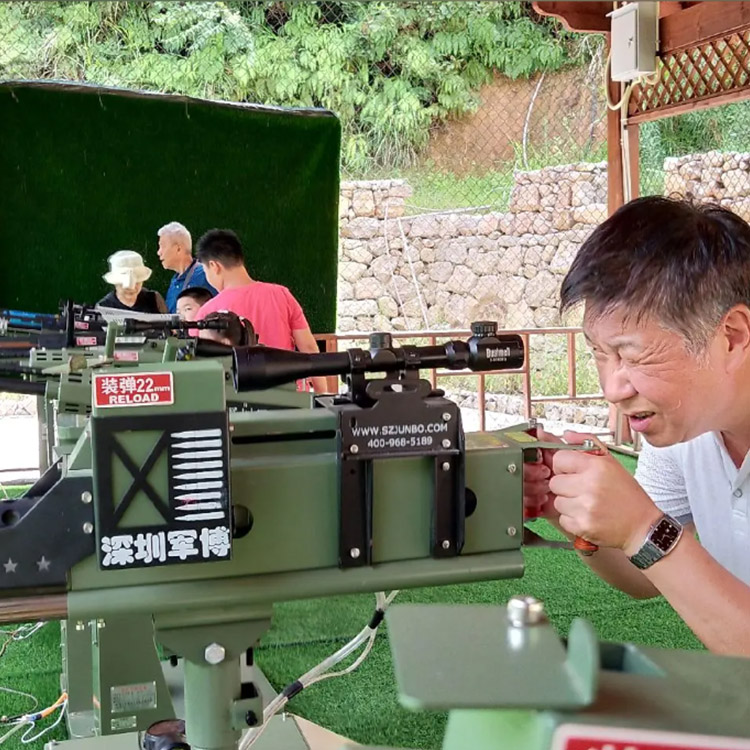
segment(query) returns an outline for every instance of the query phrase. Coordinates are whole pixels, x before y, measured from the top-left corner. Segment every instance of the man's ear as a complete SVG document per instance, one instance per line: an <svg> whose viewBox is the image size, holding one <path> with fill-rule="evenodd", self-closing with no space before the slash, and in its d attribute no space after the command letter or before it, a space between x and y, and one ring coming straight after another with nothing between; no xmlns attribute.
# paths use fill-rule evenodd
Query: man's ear
<svg viewBox="0 0 750 750"><path fill-rule="evenodd" d="M213 274L217 275L221 275L223 268L221 264L214 260L209 260L207 265Z"/></svg>
<svg viewBox="0 0 750 750"><path fill-rule="evenodd" d="M733 307L725 314L720 327L720 331L724 338L724 343L727 360L727 371L737 370L741 365L750 359L750 309L745 305L741 304Z"/></svg>

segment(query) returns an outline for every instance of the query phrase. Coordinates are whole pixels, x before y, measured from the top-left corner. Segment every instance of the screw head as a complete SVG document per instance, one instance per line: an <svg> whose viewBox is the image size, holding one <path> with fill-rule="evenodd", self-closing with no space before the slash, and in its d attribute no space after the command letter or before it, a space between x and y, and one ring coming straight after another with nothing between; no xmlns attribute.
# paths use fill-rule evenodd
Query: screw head
<svg viewBox="0 0 750 750"><path fill-rule="evenodd" d="M212 665L217 665L224 661L226 655L226 651L224 647L217 643L213 643L205 648L204 657L206 662Z"/></svg>
<svg viewBox="0 0 750 750"><path fill-rule="evenodd" d="M450 440L446 439L442 441L442 447L445 448L450 448L451 444Z"/></svg>
<svg viewBox="0 0 750 750"><path fill-rule="evenodd" d="M86 534L91 534L93 531L93 524L89 522L85 522L82 527L83 532Z"/></svg>
<svg viewBox="0 0 750 750"><path fill-rule="evenodd" d="M450 421L451 419L451 414L447 412L446 412L442 414L442 419L446 422Z"/></svg>
<svg viewBox="0 0 750 750"><path fill-rule="evenodd" d="M441 467L443 471L447 471L446 472L450 470L450 463L448 462L443 462Z"/></svg>
<svg viewBox="0 0 750 750"><path fill-rule="evenodd" d="M444 550L448 550L449 549L451 545L450 541L446 539L447 540L443 540L442 545L441 545Z"/></svg>
<svg viewBox="0 0 750 750"><path fill-rule="evenodd" d="M359 558L361 553L360 549L355 547L350 550L350 557L353 559L357 559Z"/></svg>
<svg viewBox="0 0 750 750"><path fill-rule="evenodd" d="M515 474L517 471L517 465L514 463L512 463L507 466L507 472L511 474Z"/></svg>
<svg viewBox="0 0 750 750"><path fill-rule="evenodd" d="M350 449L350 452L353 454L357 454L359 451L359 446L355 444L353 444Z"/></svg>
<svg viewBox="0 0 750 750"><path fill-rule="evenodd" d="M84 491L81 495L81 501L85 504L89 504L93 501L92 493L88 491Z"/></svg>
<svg viewBox="0 0 750 750"><path fill-rule="evenodd" d="M506 531L509 536L514 537L517 533L517 528L514 526L509 526Z"/></svg>
<svg viewBox="0 0 750 750"><path fill-rule="evenodd" d="M521 627L537 625L546 621L546 616L543 603L535 598L530 596L514 596L508 602L506 608L509 624L513 627Z"/></svg>

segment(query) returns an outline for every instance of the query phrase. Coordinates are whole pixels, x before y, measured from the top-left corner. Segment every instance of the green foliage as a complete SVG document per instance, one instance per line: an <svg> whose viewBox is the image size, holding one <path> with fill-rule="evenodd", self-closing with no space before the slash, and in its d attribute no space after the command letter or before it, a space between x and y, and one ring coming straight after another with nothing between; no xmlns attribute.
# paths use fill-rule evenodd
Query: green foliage
<svg viewBox="0 0 750 750"><path fill-rule="evenodd" d="M351 175L366 175L379 168L400 168L413 166L427 143L431 129L440 122L476 111L479 87L498 72L513 79L563 67L581 50L555 23L536 17L528 2L251 2L61 2L51 3L13 2L0 4L0 76L4 78L52 78L272 105L329 108L340 116L344 129L343 166Z"/></svg>

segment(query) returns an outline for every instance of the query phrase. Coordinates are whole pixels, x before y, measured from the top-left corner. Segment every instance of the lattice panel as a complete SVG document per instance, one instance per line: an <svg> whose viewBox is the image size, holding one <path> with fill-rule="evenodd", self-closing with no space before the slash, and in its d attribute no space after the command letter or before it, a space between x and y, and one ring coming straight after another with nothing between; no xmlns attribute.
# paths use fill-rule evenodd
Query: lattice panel
<svg viewBox="0 0 750 750"><path fill-rule="evenodd" d="M652 85L637 85L633 87L628 110L630 116L667 109L684 103L697 101L721 94L747 89L750 96L750 28L723 38L670 54L661 59L658 70L658 81Z"/></svg>

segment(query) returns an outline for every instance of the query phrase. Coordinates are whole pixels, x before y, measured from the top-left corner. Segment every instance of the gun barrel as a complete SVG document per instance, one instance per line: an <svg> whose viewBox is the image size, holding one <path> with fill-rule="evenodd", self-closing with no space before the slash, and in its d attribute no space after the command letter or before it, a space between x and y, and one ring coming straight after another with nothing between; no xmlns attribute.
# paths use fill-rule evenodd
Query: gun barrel
<svg viewBox="0 0 750 750"><path fill-rule="evenodd" d="M63 619L67 617L68 611L67 594L55 594L43 596L16 597L4 599L0 597L0 622L6 623L23 622L38 620Z"/></svg>
<svg viewBox="0 0 750 750"><path fill-rule="evenodd" d="M0 377L0 392L34 395L44 395L46 388L45 382L31 382L19 379Z"/></svg>

